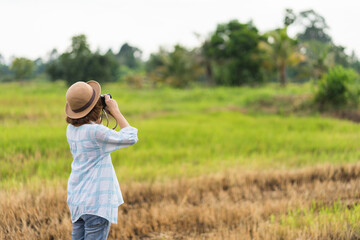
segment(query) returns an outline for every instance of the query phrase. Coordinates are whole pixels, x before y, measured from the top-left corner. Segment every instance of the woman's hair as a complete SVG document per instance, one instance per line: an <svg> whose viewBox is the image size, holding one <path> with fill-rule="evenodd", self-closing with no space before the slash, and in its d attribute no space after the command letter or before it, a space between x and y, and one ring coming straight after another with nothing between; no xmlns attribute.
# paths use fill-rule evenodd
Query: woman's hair
<svg viewBox="0 0 360 240"><path fill-rule="evenodd" d="M69 117L66 118L66 122L71 124L75 126L81 126L81 125L90 123L90 121L92 121L96 122L100 117L101 112L103 107L102 102L100 97L98 101L96 104L90 112L85 116L81 118L77 119L73 119Z"/></svg>

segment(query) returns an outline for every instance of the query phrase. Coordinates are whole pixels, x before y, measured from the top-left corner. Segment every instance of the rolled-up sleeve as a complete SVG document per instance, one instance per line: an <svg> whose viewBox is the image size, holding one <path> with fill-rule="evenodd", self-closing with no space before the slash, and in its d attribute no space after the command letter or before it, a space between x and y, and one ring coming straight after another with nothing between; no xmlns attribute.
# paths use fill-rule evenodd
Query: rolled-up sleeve
<svg viewBox="0 0 360 240"><path fill-rule="evenodd" d="M138 140L138 135L137 137L138 130L137 128L130 126L125 127L120 130L121 131L116 131L112 129L110 129L102 125L99 125L96 130L95 134L96 140L100 147L104 153L110 153L116 150L130 146L135 144Z"/></svg>

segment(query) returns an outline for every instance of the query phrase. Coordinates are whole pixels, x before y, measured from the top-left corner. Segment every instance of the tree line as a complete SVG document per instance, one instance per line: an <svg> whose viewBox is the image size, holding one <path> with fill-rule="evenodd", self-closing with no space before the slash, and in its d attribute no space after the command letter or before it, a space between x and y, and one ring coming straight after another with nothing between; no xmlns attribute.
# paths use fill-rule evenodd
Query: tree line
<svg viewBox="0 0 360 240"><path fill-rule="evenodd" d="M38 76L54 80L63 79L69 84L81 80L85 81L95 79L101 82L123 81L134 87L142 87L146 85L157 86L167 85L180 88L189 87L193 84L238 86L243 85L257 85L266 82L278 82L284 86L290 81L297 82L303 82L313 79L317 80L322 78L330 69L340 65L345 69L351 69L355 72L360 73L360 61L353 51L350 55L345 52L345 47L336 45L328 33L329 27L323 17L313 10L309 10L296 13L290 9L286 9L283 20L283 26L261 34L253 22L241 23L237 20L218 24L215 30L205 38L201 42L197 47L190 49L180 45L176 45L171 49L160 48L157 52L151 54L148 60L144 61L140 49L127 43L123 44L116 54L110 48L104 55L98 51L92 52L85 35L74 36L67 51L60 53L55 49L51 51L46 62L40 58L34 61L26 58L14 58L10 65L6 65L0 54L0 81L24 81ZM289 36L288 31L293 27L301 30L293 38Z"/></svg>

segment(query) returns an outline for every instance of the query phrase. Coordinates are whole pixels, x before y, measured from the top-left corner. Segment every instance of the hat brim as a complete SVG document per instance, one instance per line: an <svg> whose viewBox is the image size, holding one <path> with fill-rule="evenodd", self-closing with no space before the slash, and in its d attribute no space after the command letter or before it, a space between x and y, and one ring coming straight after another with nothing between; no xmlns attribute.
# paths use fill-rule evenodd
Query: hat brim
<svg viewBox="0 0 360 240"><path fill-rule="evenodd" d="M90 106L83 111L79 112L76 113L72 111L68 103L66 102L65 108L65 112L67 116L73 119L78 119L86 116L94 107L97 103L100 97L101 91L101 87L99 83L96 81L92 80L85 83L89 84L95 91L95 96L94 100Z"/></svg>

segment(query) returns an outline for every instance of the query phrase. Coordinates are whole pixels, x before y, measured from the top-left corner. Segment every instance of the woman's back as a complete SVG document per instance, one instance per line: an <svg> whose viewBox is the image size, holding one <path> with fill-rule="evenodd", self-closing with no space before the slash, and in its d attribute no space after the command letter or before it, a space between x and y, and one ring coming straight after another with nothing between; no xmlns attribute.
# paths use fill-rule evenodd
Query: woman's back
<svg viewBox="0 0 360 240"><path fill-rule="evenodd" d="M123 128L118 132L108 128L100 124L91 123L82 125L78 127L69 124L66 133L71 152L73 156L72 169L68 182L68 195L67 200L70 210L73 222L77 220L82 214L92 214L104 217L113 223L117 223L117 208L124 202L119 185L111 159L110 153L118 149L133 145L137 142L137 129L130 126Z"/></svg>

